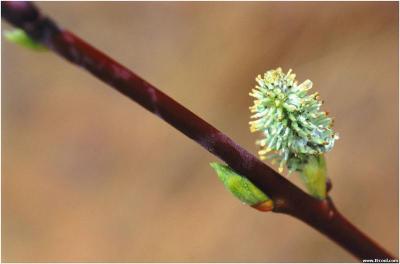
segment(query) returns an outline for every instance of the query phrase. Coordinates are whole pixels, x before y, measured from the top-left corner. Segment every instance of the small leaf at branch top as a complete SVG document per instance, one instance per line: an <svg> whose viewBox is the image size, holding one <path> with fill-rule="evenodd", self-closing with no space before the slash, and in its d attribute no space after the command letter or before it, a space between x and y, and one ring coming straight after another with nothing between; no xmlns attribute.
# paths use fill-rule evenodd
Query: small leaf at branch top
<svg viewBox="0 0 400 264"><path fill-rule="evenodd" d="M44 51L48 49L45 46L34 40L29 36L26 34L24 30L18 28L11 31L6 31L4 32L4 36L7 40L11 42L36 51Z"/></svg>
<svg viewBox="0 0 400 264"><path fill-rule="evenodd" d="M323 154L317 156L313 156L313 155L308 158L308 162L304 166L302 171L300 174L301 178L306 186L310 194L315 197L321 199L326 199L326 183L327 179L326 174L326 164L325 159Z"/></svg>
<svg viewBox="0 0 400 264"><path fill-rule="evenodd" d="M242 202L255 208L262 211L271 211L273 207L272 200L251 182L246 178L238 174L232 170L229 166L225 165L215 162L210 163L211 167L217 172L218 177L229 191Z"/></svg>

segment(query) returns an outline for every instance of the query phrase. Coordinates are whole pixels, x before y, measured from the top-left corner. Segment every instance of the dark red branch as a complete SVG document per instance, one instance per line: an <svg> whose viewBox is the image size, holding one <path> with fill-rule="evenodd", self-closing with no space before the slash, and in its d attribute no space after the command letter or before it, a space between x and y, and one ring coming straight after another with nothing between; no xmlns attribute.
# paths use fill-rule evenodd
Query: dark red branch
<svg viewBox="0 0 400 264"><path fill-rule="evenodd" d="M233 141L227 136L143 79L106 55L91 46L70 32L59 29L53 21L46 17L42 16L32 3L26 2L2 2L2 17L15 26L23 29L33 38L71 62L87 70L97 77L159 117L224 161L237 172L245 176L274 200L274 212L286 213L302 220L329 237L341 246L360 259L395 259L390 254L371 240L350 223L336 210L330 199L323 201L317 200L308 195Z"/></svg>

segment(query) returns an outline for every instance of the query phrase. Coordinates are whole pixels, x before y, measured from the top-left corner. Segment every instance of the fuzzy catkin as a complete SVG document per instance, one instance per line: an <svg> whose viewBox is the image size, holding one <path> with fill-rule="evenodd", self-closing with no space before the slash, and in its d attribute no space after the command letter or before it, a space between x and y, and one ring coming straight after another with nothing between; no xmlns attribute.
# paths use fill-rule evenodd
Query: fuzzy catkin
<svg viewBox="0 0 400 264"><path fill-rule="evenodd" d="M325 112L319 111L322 103L319 99L318 91L312 94L307 94L313 85L311 81L307 80L300 84L295 80L296 75L290 70L285 74L280 67L266 72L263 77L260 75L256 78L257 86L248 94L255 98L254 105L250 107L250 111L254 114L250 118L255 119L249 122L251 132L261 131L264 137L255 143L261 147L258 153L261 159L270 159L274 162L279 162L279 171L282 172L285 166L288 168L289 172L300 171L307 162L310 155L318 155L330 151L339 137L332 129L333 121Z"/></svg>

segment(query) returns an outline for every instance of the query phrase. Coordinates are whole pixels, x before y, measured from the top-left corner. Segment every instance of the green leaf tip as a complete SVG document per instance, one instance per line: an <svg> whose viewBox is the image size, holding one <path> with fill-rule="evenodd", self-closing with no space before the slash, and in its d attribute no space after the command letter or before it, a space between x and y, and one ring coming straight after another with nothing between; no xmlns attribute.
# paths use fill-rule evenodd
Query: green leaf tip
<svg viewBox="0 0 400 264"><path fill-rule="evenodd" d="M314 197L320 199L326 199L326 183L327 179L326 174L327 172L325 159L323 153L322 155L314 156L314 155L309 157L308 162L304 166L300 176L310 194Z"/></svg>
<svg viewBox="0 0 400 264"><path fill-rule="evenodd" d="M18 28L13 30L4 32L4 36L7 40L11 42L36 51L44 51L48 49L45 46L34 40L29 36L26 34L24 30Z"/></svg>
<svg viewBox="0 0 400 264"><path fill-rule="evenodd" d="M210 165L216 172L219 178L223 183L226 188L236 197L241 201L246 204L254 207L259 210L258 205L264 204L264 207L267 203L269 206L272 210L272 202L269 197L265 194L250 181L246 178L238 174L232 170L229 166L215 162L210 163ZM269 211L271 210L261 210L263 211Z"/></svg>

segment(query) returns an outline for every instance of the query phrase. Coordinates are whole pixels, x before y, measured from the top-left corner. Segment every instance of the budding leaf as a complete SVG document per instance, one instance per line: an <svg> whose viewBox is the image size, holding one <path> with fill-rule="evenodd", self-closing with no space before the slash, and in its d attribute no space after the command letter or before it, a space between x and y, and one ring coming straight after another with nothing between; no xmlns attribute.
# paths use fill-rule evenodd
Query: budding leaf
<svg viewBox="0 0 400 264"><path fill-rule="evenodd" d="M11 42L36 51L44 51L48 49L45 46L34 40L29 36L26 34L24 30L18 28L11 31L6 31L4 32L4 36L7 40Z"/></svg>
<svg viewBox="0 0 400 264"><path fill-rule="evenodd" d="M319 155L317 156L309 156L308 161L304 166L302 171L300 174L301 178L309 192L313 196L320 199L326 199L326 183L327 179L326 174L326 164L325 160L324 155Z"/></svg>
<svg viewBox="0 0 400 264"><path fill-rule="evenodd" d="M229 166L225 165L215 162L210 163L211 167L215 170L219 178L230 192L241 201L246 204L252 206L259 205L268 202L272 205L270 198L265 194L251 182L246 178L238 174L232 170Z"/></svg>

